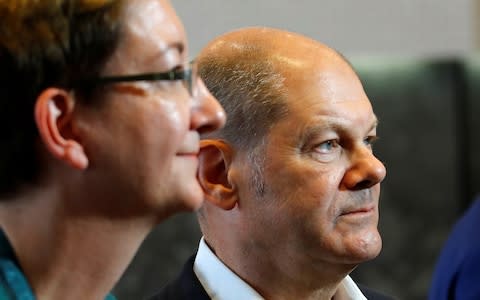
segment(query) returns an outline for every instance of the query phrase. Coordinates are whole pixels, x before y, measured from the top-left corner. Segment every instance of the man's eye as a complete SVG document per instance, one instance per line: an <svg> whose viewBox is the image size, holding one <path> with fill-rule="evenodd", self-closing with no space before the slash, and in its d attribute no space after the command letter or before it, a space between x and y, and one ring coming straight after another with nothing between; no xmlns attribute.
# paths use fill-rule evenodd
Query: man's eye
<svg viewBox="0 0 480 300"><path fill-rule="evenodd" d="M339 147L338 141L336 140L329 140L320 144L315 147L317 152L322 153L329 153L336 149L335 148Z"/></svg>

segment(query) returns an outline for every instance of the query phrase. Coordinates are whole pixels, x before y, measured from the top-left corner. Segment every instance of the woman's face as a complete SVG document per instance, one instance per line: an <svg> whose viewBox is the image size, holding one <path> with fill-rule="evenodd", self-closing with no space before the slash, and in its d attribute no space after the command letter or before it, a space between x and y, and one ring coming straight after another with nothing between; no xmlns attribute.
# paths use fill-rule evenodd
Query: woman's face
<svg viewBox="0 0 480 300"><path fill-rule="evenodd" d="M195 84L191 94L181 80L143 81L114 83L109 86L100 108L93 109L85 107L89 117L87 124L93 137L89 148L91 155L89 168L98 173L94 176L101 189L105 189L106 198L114 198L114 205L119 213L126 214L152 213L160 219L178 211L196 209L203 203L203 193L196 178L198 164L199 138L200 133L217 129L225 123L224 111L199 78L193 78ZM124 10L124 22L119 46L104 68L103 76L116 76L170 71L177 68L183 68L188 60L186 39L183 27L169 2L165 0L137 0L126 2Z"/></svg>

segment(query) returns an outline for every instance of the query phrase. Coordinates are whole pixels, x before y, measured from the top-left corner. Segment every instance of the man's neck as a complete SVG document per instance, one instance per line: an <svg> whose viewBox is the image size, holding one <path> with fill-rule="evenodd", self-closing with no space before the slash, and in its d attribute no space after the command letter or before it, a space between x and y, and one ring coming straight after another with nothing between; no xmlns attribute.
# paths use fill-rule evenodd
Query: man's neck
<svg viewBox="0 0 480 300"><path fill-rule="evenodd" d="M231 249L223 251L215 251L218 258L260 294L266 299L313 299L318 300L341 299L342 280L353 270L354 266L336 266L328 264L316 265L310 262L294 262L276 253L270 253L270 255L259 255L258 250L250 251L236 251Z"/></svg>

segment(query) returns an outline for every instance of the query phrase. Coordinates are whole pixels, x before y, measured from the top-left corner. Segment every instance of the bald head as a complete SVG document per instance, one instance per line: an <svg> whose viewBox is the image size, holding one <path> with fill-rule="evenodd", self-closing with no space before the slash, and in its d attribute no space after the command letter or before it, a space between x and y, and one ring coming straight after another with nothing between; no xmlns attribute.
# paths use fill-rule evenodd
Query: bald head
<svg viewBox="0 0 480 300"><path fill-rule="evenodd" d="M329 71L336 68L340 65L344 66L347 72L353 72L348 62L334 50L323 44L299 34L271 28L257 27L251 27L230 32L218 37L209 43L201 52L198 59L200 73L207 86L225 109L228 117L226 126L219 132L212 134L217 138L225 139L239 149L250 150L257 146L273 124L288 112L288 105L287 100L291 90L298 89L299 84L315 85L319 80L328 80Z"/></svg>
<svg viewBox="0 0 480 300"><path fill-rule="evenodd" d="M336 61L340 60L344 60L336 51L319 42L299 34L278 29L262 27L251 27L229 32L216 38L207 45L200 53L199 59L214 58L219 61L225 62L230 60L239 58L253 62L265 59L281 67L291 66L292 67L301 67L304 62L312 63L312 60L318 60L329 61L333 59Z"/></svg>
<svg viewBox="0 0 480 300"><path fill-rule="evenodd" d="M203 141L199 156L198 178L204 190L206 200L199 214L199 222L205 239L222 261L269 299L331 299L336 292L332 277L338 284L358 263L374 258L381 250L381 240L377 229L379 185L385 175L385 166L373 155L372 144L376 136L377 119L359 79L347 61L334 50L318 42L295 33L265 28L247 28L225 34L211 42L200 54L199 67L207 86L223 105L227 113L227 126L213 138ZM324 298L315 292L324 288ZM356 212L370 212L357 218Z"/></svg>

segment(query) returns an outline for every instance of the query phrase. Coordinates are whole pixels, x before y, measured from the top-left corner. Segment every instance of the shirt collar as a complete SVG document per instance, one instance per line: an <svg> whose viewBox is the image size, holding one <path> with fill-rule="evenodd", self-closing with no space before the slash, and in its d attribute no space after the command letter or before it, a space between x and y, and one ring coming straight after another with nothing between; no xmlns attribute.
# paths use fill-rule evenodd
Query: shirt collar
<svg viewBox="0 0 480 300"><path fill-rule="evenodd" d="M342 280L340 288L343 288L345 292L345 299L352 300L367 300L367 299L353 280L348 274L344 279L345 280Z"/></svg>
<svg viewBox="0 0 480 300"><path fill-rule="evenodd" d="M203 287L212 300L243 300L245 299L260 300L264 299L252 288L225 265L210 249L202 237L200 241L198 250L193 267L195 273Z"/></svg>
<svg viewBox="0 0 480 300"><path fill-rule="evenodd" d="M241 300L245 299L260 300L265 300L258 293L224 264L210 249L202 237L200 241L193 268L196 275L205 290L212 300ZM343 292L345 300L367 300L350 276L346 276L342 282L340 288Z"/></svg>

